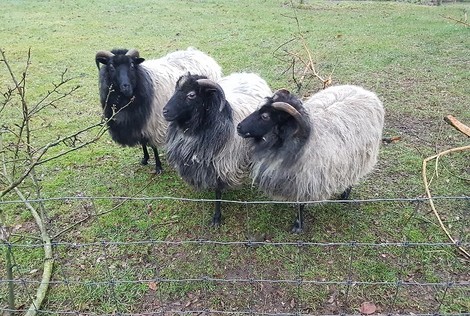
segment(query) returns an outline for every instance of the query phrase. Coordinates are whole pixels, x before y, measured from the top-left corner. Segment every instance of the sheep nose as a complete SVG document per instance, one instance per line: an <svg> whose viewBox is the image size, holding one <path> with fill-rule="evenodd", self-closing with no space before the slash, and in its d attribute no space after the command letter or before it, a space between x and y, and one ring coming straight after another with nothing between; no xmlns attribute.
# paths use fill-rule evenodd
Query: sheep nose
<svg viewBox="0 0 470 316"><path fill-rule="evenodd" d="M120 89L123 94L128 97L131 97L133 93L133 91L132 86L128 83L123 83L120 85Z"/></svg>
<svg viewBox="0 0 470 316"><path fill-rule="evenodd" d="M243 136L241 137L246 137L247 134L243 133L240 123L239 125L238 123L237 127L237 131L238 135Z"/></svg>

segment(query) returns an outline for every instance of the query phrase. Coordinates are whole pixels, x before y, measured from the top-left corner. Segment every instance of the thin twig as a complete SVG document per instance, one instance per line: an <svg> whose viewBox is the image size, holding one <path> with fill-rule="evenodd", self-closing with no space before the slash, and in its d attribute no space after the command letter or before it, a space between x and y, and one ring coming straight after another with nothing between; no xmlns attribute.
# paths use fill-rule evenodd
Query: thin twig
<svg viewBox="0 0 470 316"><path fill-rule="evenodd" d="M470 253L466 251L463 247L461 247L458 243L452 236L445 226L440 216L435 207L429 187L429 183L427 179L427 173L426 175L427 167L427 162L431 160L436 159L436 169L437 167L437 163L438 159L442 156L450 153L463 151L470 150L470 144L469 146L465 146L451 149L441 152L433 156L427 158L423 160L422 171L422 175L425 188L426 194L429 199L430 206L440 225L452 243L454 243L458 249L466 258L470 260Z"/></svg>
<svg viewBox="0 0 470 316"><path fill-rule="evenodd" d="M131 199L134 198L149 186L155 179L155 177L152 177L149 182L145 185L138 191L131 196L124 199L119 203L113 207L109 209L93 215L88 214L86 217L72 224L59 232L52 237L53 241L55 239L64 233L70 230L78 225L87 221L88 219L97 217L105 215L115 210L121 206L126 202Z"/></svg>
<svg viewBox="0 0 470 316"><path fill-rule="evenodd" d="M448 16L440 15L441 17L454 21L458 23L460 23L468 27L469 25L470 27L470 23L466 22L467 21L458 20L454 18Z"/></svg>
<svg viewBox="0 0 470 316"><path fill-rule="evenodd" d="M41 233L41 238L44 244L44 262L42 278L40 285L37 290L36 297L31 304L25 316L34 316L41 305L46 295L52 274L54 260L53 259L51 240L48 234L45 226L40 215L19 189L15 185L14 190L20 199L31 212ZM2 155L2 163L3 175L8 181L13 182L9 179L5 160L5 155ZM2 146L1 133L0 135L0 150Z"/></svg>
<svg viewBox="0 0 470 316"><path fill-rule="evenodd" d="M84 218L63 229L54 235L53 235L51 239L54 240L61 235L66 232L70 230L76 226L77 226L82 223L88 220L91 216L90 214L86 214L88 215Z"/></svg>
<svg viewBox="0 0 470 316"><path fill-rule="evenodd" d="M291 0L291 6L293 9L293 16L287 15L282 15L295 20L297 28L297 33L294 37L276 48L273 53L275 57L284 62L290 62L288 68L283 71L282 74L286 73L292 68L292 78L297 88L299 94L306 80L312 78L316 78L322 82L322 88L324 89L332 83L332 77L334 70L326 78L320 75L316 69L314 61L306 39L302 31L299 19L293 1ZM291 51L285 48L289 44L296 41L301 43L303 54ZM296 71L296 63L299 62L301 69ZM298 73L300 73L300 77L296 78ZM306 57L302 56L304 53ZM281 57L277 56L281 55Z"/></svg>

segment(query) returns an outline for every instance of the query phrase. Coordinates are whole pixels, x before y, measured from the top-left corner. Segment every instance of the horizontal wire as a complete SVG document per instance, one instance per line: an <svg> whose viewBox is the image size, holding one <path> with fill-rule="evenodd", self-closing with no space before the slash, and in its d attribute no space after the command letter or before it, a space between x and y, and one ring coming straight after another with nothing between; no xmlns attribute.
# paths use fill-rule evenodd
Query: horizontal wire
<svg viewBox="0 0 470 316"><path fill-rule="evenodd" d="M189 202L213 202L220 201L224 203L243 204L306 204L349 203L366 203L389 202L416 202L427 201L431 199L427 197L401 198L386 198L364 199L336 200L306 201L279 201L271 200L259 201L261 200L253 201L227 200L221 199L204 199L186 198L166 196L147 197L101 196L94 197L92 196L73 196L69 197L55 197L36 199L28 199L24 201L20 200L14 200L0 201L0 205L13 204L22 204L26 202L32 203L54 201L77 200L118 200L143 201L166 200ZM433 200L470 200L470 196L434 196Z"/></svg>
<svg viewBox="0 0 470 316"><path fill-rule="evenodd" d="M256 241L247 240L245 241L221 241L198 239L194 240L168 241L166 240L145 240L121 242L122 241L106 241L85 243L63 242L53 242L50 244L54 247L63 246L75 248L89 247L106 246L146 245L172 245L176 246L181 245L216 245L256 247L261 246L269 246L278 247L285 246L308 247L341 247L345 246L352 247L436 247L470 246L470 242L461 242L459 241L455 243L449 242L385 242L379 243L347 241L349 242L306 242L302 241L292 242L278 242ZM0 244L0 248L4 247L19 248L38 248L43 247L43 243L39 242L35 244L30 243L26 244L4 242Z"/></svg>
<svg viewBox="0 0 470 316"><path fill-rule="evenodd" d="M363 285L372 285L413 287L417 286L419 287L428 286L453 288L468 287L470 291L470 281L448 282L414 282L398 280L396 281L356 281L352 280L338 281L326 281L295 279L267 279L245 278L215 278L205 276L201 277L176 279L168 278L159 278L135 280L119 280L97 281L53 280L48 282L51 285L76 285L97 286L106 285L113 286L121 284L143 284L152 282L161 283L180 283L203 282L226 283L248 283L252 284L256 283L277 284L310 285L348 285L352 286ZM42 281L23 279L16 279L10 280L0 279L0 284L9 282L23 284L40 284Z"/></svg>
<svg viewBox="0 0 470 316"><path fill-rule="evenodd" d="M296 316L300 313L292 313L278 312L274 313L270 312L264 312L254 311L250 309L246 311L229 311L209 309L204 309L192 310L184 308L183 310L169 309L163 309L159 311L132 313L121 312L105 313L99 313L82 311L78 312L74 311L53 311L37 309L38 314L69 315L92 316L136 316L159 315L168 315L165 313L170 313L173 315L181 315L183 312L185 315L192 314L201 315L211 314L234 315L251 315L274 316ZM312 315L321 316L356 316L361 315L356 313L354 314L343 313L337 314L319 314L317 313L313 314L305 312L300 314L306 316ZM413 313L399 314L393 313L394 316L404 315L423 316L437 316L442 314L438 313ZM470 316L470 313L464 312L459 313L446 313L442 315L448 316ZM24 309L12 309L0 308L0 311L11 312L28 312Z"/></svg>

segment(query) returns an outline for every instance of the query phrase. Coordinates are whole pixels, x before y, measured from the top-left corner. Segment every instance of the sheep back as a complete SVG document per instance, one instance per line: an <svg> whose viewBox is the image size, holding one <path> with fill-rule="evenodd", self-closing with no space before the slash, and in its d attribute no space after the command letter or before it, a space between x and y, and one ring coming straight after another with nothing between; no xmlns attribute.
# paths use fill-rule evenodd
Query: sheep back
<svg viewBox="0 0 470 316"><path fill-rule="evenodd" d="M254 155L254 165L252 171L253 180L264 191L277 199L293 201L325 200L355 184L372 170L377 161L384 120L384 111L382 103L374 93L357 86L346 85L327 88L317 93L304 102L304 107L311 123L312 130L300 153L293 152L289 153L278 148L274 148L264 152L256 151ZM290 160L287 165L284 158L289 155L297 157L294 161Z"/></svg>

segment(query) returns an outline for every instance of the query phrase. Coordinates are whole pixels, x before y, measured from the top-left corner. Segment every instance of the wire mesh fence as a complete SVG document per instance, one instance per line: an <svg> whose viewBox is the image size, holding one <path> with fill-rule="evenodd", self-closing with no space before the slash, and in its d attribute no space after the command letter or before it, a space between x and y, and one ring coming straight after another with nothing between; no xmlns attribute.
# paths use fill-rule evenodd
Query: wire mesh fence
<svg viewBox="0 0 470 316"><path fill-rule="evenodd" d="M223 201L225 224L218 229L208 227L213 200L164 197L149 198L109 197L74 197L34 200L28 202L49 204L55 212L45 215L51 236L54 268L45 302L40 306L32 306L40 315L173 315L177 314L204 315L336 315L363 314L424 315L470 315L470 271L468 263L458 252L457 246L469 249L470 198L466 197L434 197L436 204L442 208L444 221L452 231L457 243L449 242L440 230L428 208L426 198L310 202L306 219L310 228L303 234L292 234L286 229L295 213L292 203L268 201ZM7 277L7 271L0 272L1 309L3 313L24 313L29 309L41 281L44 245L37 237L37 229L26 220L2 245L2 263L10 256L12 277ZM4 201L0 207L21 209L22 201ZM7 303L10 288L14 291L15 304L10 307Z"/></svg>

